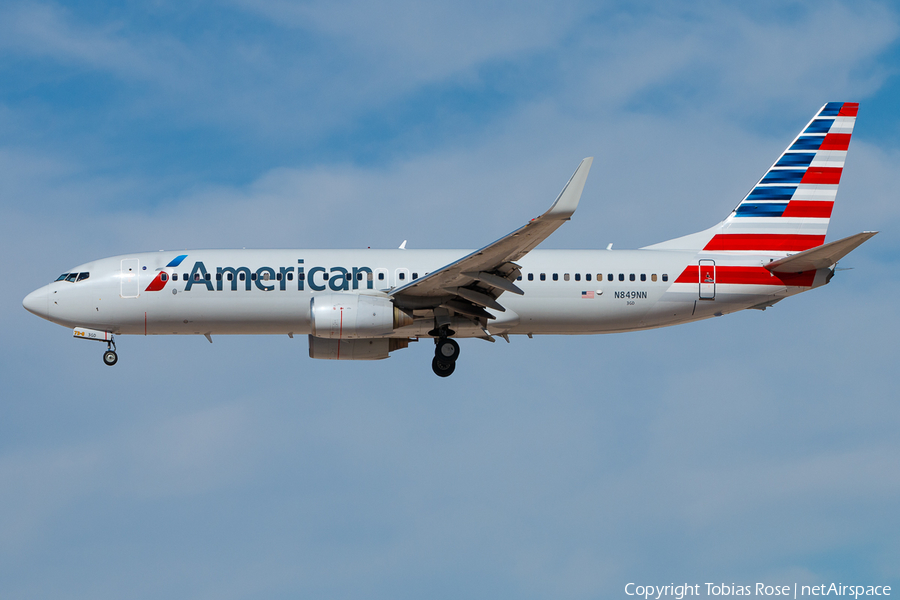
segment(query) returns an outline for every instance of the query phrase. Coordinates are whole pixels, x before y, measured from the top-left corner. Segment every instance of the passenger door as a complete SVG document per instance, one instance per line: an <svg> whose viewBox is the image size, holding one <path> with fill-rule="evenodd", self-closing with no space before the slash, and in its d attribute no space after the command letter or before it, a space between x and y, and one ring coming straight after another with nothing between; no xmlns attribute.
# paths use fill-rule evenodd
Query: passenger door
<svg viewBox="0 0 900 600"><path fill-rule="evenodd" d="M121 259L121 266L120 295L123 298L137 298L140 292L139 281L139 259Z"/></svg>
<svg viewBox="0 0 900 600"><path fill-rule="evenodd" d="M716 284L715 261L711 259L701 259L699 262L699 299L704 300L715 300Z"/></svg>

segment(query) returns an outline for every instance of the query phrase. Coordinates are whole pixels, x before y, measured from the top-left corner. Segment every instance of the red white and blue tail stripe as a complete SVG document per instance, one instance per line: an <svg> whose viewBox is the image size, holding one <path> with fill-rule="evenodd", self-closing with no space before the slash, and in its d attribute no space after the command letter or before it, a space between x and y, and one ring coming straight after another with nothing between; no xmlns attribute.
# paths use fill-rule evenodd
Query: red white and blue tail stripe
<svg viewBox="0 0 900 600"><path fill-rule="evenodd" d="M858 103L830 102L824 105L726 219L708 230L646 247L654 249L689 249L717 253L795 253L819 246L824 242L858 110Z"/></svg>
<svg viewBox="0 0 900 600"><path fill-rule="evenodd" d="M710 251L757 251L798 252L823 244L833 207L858 109L858 103L830 102L821 109L722 224L722 231L714 235L703 249Z"/></svg>

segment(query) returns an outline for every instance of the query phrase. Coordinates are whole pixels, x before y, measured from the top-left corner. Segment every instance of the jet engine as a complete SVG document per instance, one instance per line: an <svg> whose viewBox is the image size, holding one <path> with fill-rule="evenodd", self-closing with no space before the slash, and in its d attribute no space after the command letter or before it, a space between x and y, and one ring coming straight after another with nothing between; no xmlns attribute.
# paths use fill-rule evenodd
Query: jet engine
<svg viewBox="0 0 900 600"><path fill-rule="evenodd" d="M351 339L372 338L389 335L399 328L413 323L413 318L395 306L389 297L353 294L321 294L313 296L310 302L311 328L312 335L318 338L347 340Z"/></svg>
<svg viewBox="0 0 900 600"><path fill-rule="evenodd" d="M316 359L345 360L378 360L388 358L391 351L408 347L409 340L405 338L384 338L344 340L319 338L309 335L309 357Z"/></svg>

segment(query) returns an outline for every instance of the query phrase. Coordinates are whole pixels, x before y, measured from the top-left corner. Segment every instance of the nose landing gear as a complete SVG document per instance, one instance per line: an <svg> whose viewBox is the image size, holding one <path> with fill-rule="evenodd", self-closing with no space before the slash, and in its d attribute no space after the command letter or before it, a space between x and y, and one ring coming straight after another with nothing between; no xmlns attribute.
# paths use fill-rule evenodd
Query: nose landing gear
<svg viewBox="0 0 900 600"><path fill-rule="evenodd" d="M111 338L108 343L108 349L103 354L103 362L108 366L112 366L116 364L118 359L117 354L115 351L115 343Z"/></svg>
<svg viewBox="0 0 900 600"><path fill-rule="evenodd" d="M118 359L116 352L116 348L113 333L109 331L95 330L80 327L76 327L73 331L75 339L82 339L93 340L107 343L107 349L103 355L103 362L108 366L112 366L116 364Z"/></svg>
<svg viewBox="0 0 900 600"><path fill-rule="evenodd" d="M106 365L111 366L115 365L117 361L117 355L115 351L109 350L103 353L103 360Z"/></svg>

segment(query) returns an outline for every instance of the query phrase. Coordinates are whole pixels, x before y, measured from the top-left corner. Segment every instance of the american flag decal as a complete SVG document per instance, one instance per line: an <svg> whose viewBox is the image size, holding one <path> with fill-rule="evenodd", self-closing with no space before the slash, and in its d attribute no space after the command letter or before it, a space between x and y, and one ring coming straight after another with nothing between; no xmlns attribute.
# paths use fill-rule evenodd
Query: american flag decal
<svg viewBox="0 0 900 600"><path fill-rule="evenodd" d="M592 291L582 291L581 297L584 299L593 299L596 292Z"/></svg>

